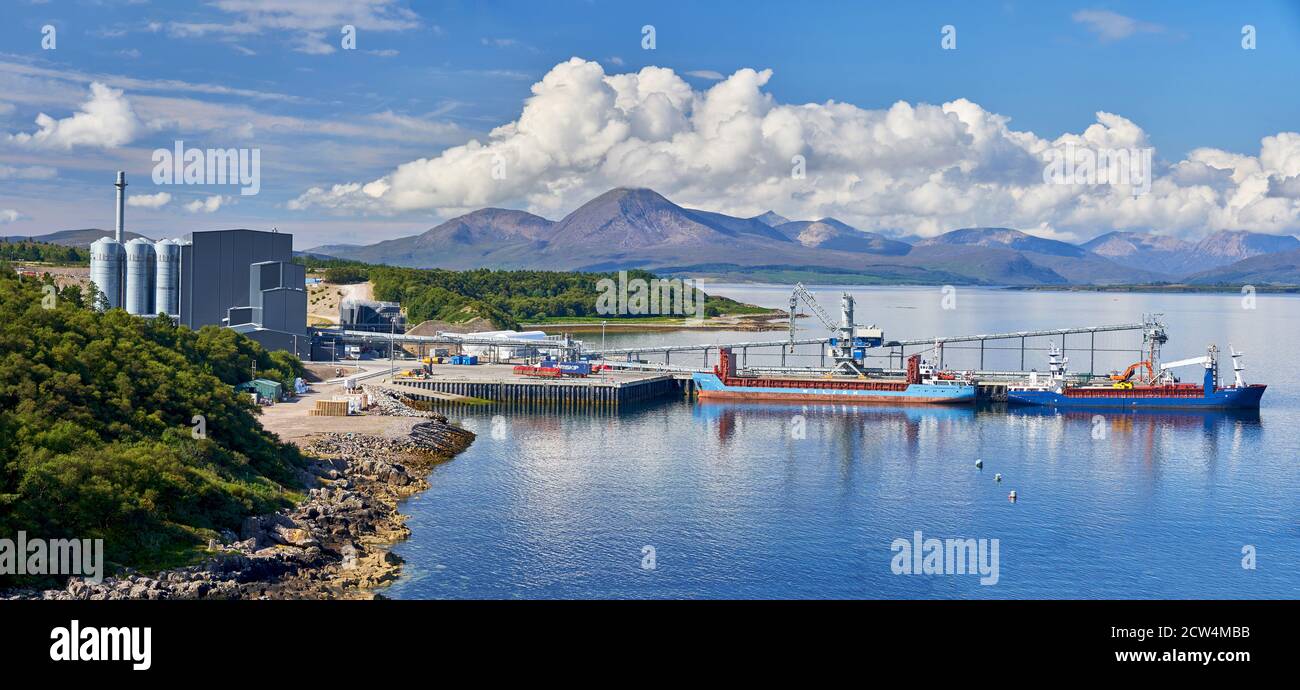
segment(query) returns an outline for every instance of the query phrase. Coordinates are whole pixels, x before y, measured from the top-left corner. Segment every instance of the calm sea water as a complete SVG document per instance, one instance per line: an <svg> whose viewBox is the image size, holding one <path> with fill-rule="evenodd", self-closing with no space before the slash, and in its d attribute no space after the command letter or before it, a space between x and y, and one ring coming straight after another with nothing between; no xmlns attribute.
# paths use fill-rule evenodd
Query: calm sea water
<svg viewBox="0 0 1300 690"><path fill-rule="evenodd" d="M953 310L943 310L939 288L855 288L859 322L874 322L899 339L1137 321L1144 312L1163 312L1171 338L1164 351L1165 361L1201 355L1209 342L1246 351L1247 380L1270 384L1259 414L1103 413L1069 413L988 409L694 403L675 400L609 414L530 414L486 410L465 418L480 434L470 449L432 472L430 490L404 503L413 536L395 549L408 563L389 595L402 598L1292 598L1300 593L1300 382L1295 344L1300 336L1300 298L1260 295L1250 310L1239 295L1184 295L1037 293L960 287ZM895 575L891 569L893 540L929 537L998 540L998 582L986 587L973 575ZM785 333L714 333L608 336L607 345L781 339ZM1098 336L1097 372L1120 368L1135 360L1136 335ZM743 301L785 307L789 288L727 285L709 289ZM985 350L985 368L1019 368L1018 342L1011 351ZM1065 342L1073 370L1089 370L1085 335ZM1026 366L1046 369L1046 338L1029 342ZM975 367L979 352L949 349L944 356L951 367ZM838 288L821 288L818 301L838 317ZM1246 545L1257 555L1254 570L1241 567ZM820 335L821 325L805 322L801 335ZM797 417L804 419L804 439L791 434ZM807 350L795 363L816 363Z"/></svg>

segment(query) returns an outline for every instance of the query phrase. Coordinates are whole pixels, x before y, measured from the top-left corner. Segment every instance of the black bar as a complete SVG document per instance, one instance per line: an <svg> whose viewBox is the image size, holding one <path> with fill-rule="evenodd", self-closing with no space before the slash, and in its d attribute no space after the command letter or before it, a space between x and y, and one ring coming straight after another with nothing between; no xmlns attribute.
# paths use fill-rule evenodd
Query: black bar
<svg viewBox="0 0 1300 690"><path fill-rule="evenodd" d="M0 662L23 677L58 678L66 674L185 680L205 677L205 671L233 679L276 678L336 680L353 672L380 678L395 670L415 671L430 682L452 677L450 669L477 657L492 662L486 669L587 668L620 660L678 665L691 658L713 658L739 673L761 672L772 663L795 669L815 661L856 673L911 668L907 674L966 670L972 677L1028 680L1048 668L1052 680L1065 680L1073 670L1102 670L1121 676L1154 673L1220 671L1240 677L1255 671L1294 669L1296 601L854 601L832 602L444 602L382 601L287 601L198 602L176 601L84 602L0 602ZM150 627L150 670L134 671L129 661L52 661L51 631L75 621L82 627ZM1159 660L1172 651L1244 654L1249 660ZM1155 660L1119 660L1116 653L1154 653Z"/></svg>

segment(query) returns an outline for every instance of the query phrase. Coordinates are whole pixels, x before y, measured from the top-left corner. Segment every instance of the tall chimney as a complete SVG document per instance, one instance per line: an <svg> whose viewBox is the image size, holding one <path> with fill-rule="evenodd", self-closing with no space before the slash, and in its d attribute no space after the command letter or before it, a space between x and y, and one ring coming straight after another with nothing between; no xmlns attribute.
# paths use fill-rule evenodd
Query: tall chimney
<svg viewBox="0 0 1300 690"><path fill-rule="evenodd" d="M115 238L118 243L125 243L124 232L125 189L127 185L124 171L117 171L116 191L116 215Z"/></svg>

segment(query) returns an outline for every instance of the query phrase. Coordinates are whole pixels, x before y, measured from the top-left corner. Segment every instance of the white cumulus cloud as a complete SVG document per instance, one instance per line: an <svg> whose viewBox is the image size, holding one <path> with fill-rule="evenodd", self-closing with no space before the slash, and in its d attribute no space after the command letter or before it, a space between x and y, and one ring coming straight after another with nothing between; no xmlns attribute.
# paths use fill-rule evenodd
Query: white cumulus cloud
<svg viewBox="0 0 1300 690"><path fill-rule="evenodd" d="M92 82L90 97L74 114L62 119L56 119L42 112L36 119L37 131L32 133L21 133L8 135L8 140L16 144L35 148L68 149L78 146L106 148L116 148L132 141L142 126L121 90L113 89L100 82Z"/></svg>
<svg viewBox="0 0 1300 690"><path fill-rule="evenodd" d="M0 224L9 224L25 218L27 217L20 212L14 209L9 209L0 209Z"/></svg>
<svg viewBox="0 0 1300 690"><path fill-rule="evenodd" d="M1100 111L1085 130L1050 139L1012 128L1011 119L963 98L939 105L899 101L884 109L866 109L840 102L782 104L764 89L773 74L768 70L742 69L700 91L670 69L649 66L633 73L609 74L597 63L575 58L554 66L532 89L517 119L495 128L485 140L474 140L401 165L373 181L347 181L309 189L288 204L288 209L326 208L340 214L394 214L429 210L447 216L486 206L510 206L556 218L613 186L649 187L684 205L749 216L771 209L789 218L837 217L862 229L928 235L972 225L1011 226L1046 236L1086 238L1113 229L1153 229L1190 236L1224 228L1287 233L1300 228L1300 206L1288 181L1300 173L1300 134L1286 132L1264 138L1257 156L1200 148L1181 161L1164 162L1152 151L1156 175L1147 193L1136 195L1130 185L1045 183L1045 154L1069 145L1091 149L1150 149L1149 136L1138 124L1119 114ZM801 159L807 171L803 178L791 173Z"/></svg>
<svg viewBox="0 0 1300 690"><path fill-rule="evenodd" d="M172 197L168 192L159 192L154 194L141 194L129 195L126 202L128 206L154 209L159 208L169 203Z"/></svg>
<svg viewBox="0 0 1300 690"><path fill-rule="evenodd" d="M214 213L220 209L226 198L220 195L213 195L201 200L195 200L185 204L183 208L190 213Z"/></svg>

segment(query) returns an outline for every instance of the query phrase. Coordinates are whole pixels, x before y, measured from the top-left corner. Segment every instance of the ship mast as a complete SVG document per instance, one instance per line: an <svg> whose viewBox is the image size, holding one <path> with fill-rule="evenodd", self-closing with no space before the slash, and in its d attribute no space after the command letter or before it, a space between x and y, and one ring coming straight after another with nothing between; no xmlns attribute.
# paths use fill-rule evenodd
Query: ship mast
<svg viewBox="0 0 1300 690"><path fill-rule="evenodd" d="M1161 346L1169 340L1163 324L1160 319L1164 314L1145 314L1143 318L1144 329L1143 334L1143 343L1146 359L1150 364L1150 372L1161 372L1160 360ZM1155 381L1148 381L1149 384Z"/></svg>

